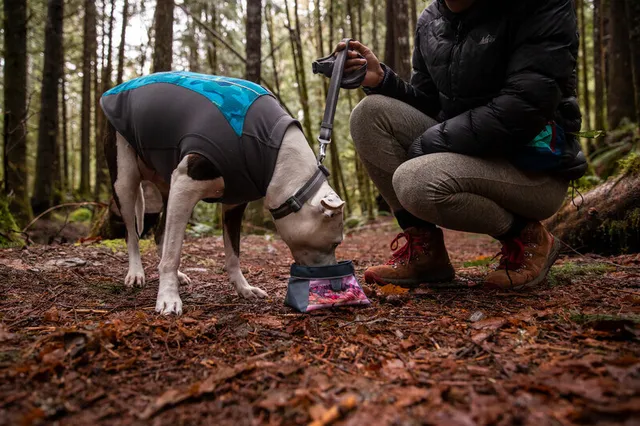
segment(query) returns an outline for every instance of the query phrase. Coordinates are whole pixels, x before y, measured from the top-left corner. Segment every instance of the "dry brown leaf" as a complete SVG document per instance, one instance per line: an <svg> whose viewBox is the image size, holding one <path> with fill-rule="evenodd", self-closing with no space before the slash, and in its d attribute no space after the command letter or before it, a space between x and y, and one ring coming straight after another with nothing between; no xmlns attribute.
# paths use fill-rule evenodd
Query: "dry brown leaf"
<svg viewBox="0 0 640 426"><path fill-rule="evenodd" d="M499 317L490 317L492 318L487 318L476 322L471 324L471 327L475 329L487 329L494 330L499 328L503 326L507 322L505 318Z"/></svg>

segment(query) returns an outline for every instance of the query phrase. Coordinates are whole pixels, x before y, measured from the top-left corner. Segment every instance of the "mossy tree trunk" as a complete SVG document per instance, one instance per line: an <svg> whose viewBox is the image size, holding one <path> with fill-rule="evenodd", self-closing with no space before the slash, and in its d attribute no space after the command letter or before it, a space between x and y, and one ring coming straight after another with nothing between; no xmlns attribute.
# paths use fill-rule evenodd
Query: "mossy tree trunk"
<svg viewBox="0 0 640 426"><path fill-rule="evenodd" d="M545 226L559 239L578 251L608 255L627 253L640 252L640 165L636 165L625 175L613 178L584 194L584 202L578 195L574 200L580 207L579 211L570 201L558 213L545 222Z"/></svg>

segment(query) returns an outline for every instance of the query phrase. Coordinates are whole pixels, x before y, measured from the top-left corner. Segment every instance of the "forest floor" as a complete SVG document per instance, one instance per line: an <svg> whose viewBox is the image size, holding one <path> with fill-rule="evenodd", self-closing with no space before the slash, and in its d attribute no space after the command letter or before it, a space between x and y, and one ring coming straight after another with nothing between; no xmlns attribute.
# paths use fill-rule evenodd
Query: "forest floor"
<svg viewBox="0 0 640 426"><path fill-rule="evenodd" d="M488 237L446 231L447 246L458 275L455 282L436 288L424 286L405 294L384 294L367 286L371 306L322 310L303 315L283 305L291 257L285 244L276 237L248 235L242 239L242 264L248 281L265 289L271 297L265 301L240 300L223 273L224 251L220 237L188 239L184 245L182 269L193 281L181 289L185 310L182 317L156 315L154 308L158 281L156 252L152 243L143 245L147 284L143 289L127 290L122 287L127 268L125 246L88 241L78 244L34 245L26 249L0 250L0 424L201 424L325 424L332 415L340 425L443 424L455 425L516 424L539 425L595 424L640 424L640 255L604 258L563 255L543 286L528 292L514 293L484 290L477 285L499 247ZM365 267L384 261L390 253L388 244L398 231L387 218L349 234L338 251L339 259L353 259L360 281Z"/></svg>

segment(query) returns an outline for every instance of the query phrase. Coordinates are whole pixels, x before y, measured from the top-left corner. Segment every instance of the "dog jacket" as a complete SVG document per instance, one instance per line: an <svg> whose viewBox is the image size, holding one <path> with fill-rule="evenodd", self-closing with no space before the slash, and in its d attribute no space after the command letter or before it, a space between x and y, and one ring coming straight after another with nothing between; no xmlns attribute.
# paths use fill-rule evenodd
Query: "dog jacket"
<svg viewBox="0 0 640 426"><path fill-rule="evenodd" d="M275 168L277 157L283 136L290 125L294 124L301 128L300 123L285 111L272 93L257 84L245 80L187 72L161 72L137 78L121 84L104 93L99 102L108 120L135 150L142 160L169 183L174 169L186 155L196 153L205 157L217 168L226 183L222 199L209 201L219 201L230 204L245 203L264 197Z"/></svg>

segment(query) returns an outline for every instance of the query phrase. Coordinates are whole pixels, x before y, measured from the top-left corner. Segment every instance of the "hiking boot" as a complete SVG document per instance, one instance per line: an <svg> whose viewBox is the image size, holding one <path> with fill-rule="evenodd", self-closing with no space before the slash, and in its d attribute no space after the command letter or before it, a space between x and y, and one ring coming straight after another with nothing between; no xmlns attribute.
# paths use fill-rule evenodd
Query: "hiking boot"
<svg viewBox="0 0 640 426"><path fill-rule="evenodd" d="M516 290L535 286L544 280L550 268L558 257L560 249L560 242L550 233L546 230L540 222L532 222L527 225L518 237L502 241L501 257L498 264L494 266L494 270L485 277L484 283L485 287Z"/></svg>
<svg viewBox="0 0 640 426"><path fill-rule="evenodd" d="M394 252L386 264L371 267L366 270L364 274L365 281L370 284L375 283L381 286L391 284L403 287L413 287L426 282L448 281L454 279L455 273L444 244L442 229L437 228L427 229L407 228L404 233L399 233L391 244L391 248ZM400 238L405 238L406 242L402 247L398 248Z"/></svg>

